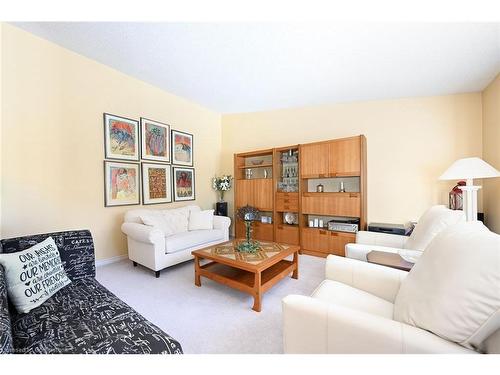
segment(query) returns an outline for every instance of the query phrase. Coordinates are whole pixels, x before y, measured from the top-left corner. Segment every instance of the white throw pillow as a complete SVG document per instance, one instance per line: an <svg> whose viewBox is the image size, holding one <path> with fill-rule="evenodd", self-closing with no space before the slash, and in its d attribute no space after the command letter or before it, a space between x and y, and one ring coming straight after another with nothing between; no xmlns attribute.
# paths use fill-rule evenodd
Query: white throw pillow
<svg viewBox="0 0 500 375"><path fill-rule="evenodd" d="M53 238L49 237L44 241L25 250L20 252L5 254L0 254L0 264L4 267L5 271L7 288L10 299L17 310L22 313L26 313L39 306L58 291L67 285L72 282L67 276L62 264L59 252Z"/></svg>
<svg viewBox="0 0 500 375"><path fill-rule="evenodd" d="M140 214L140 218L145 225L153 227L160 230L167 236L171 235L175 233L171 223L165 217L161 211L152 211L145 214Z"/></svg>
<svg viewBox="0 0 500 375"><path fill-rule="evenodd" d="M479 348L482 342L500 327L500 235L491 232L480 222L468 222L451 226L436 236L402 283L395 301L394 319L430 331L443 338L469 348Z"/></svg>
<svg viewBox="0 0 500 375"><path fill-rule="evenodd" d="M191 212L189 218L189 231L198 230L206 230L213 229L214 209L210 210L206 210L198 212Z"/></svg>
<svg viewBox="0 0 500 375"><path fill-rule="evenodd" d="M451 225L453 225L461 222L465 222L465 213L461 210L451 210L442 205L438 205L430 208L423 214L411 235L405 243L405 248L415 250L424 251L429 244L436 235Z"/></svg>
<svg viewBox="0 0 500 375"><path fill-rule="evenodd" d="M186 206L162 211L165 219L168 223L168 225L172 228L173 234L187 232L189 224L189 217L191 212L200 212L200 207L193 205Z"/></svg>

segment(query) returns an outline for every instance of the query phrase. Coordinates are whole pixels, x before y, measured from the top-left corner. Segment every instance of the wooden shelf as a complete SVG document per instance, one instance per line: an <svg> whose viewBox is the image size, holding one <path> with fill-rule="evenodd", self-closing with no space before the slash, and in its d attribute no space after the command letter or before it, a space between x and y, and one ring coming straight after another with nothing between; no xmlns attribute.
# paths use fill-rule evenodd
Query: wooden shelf
<svg viewBox="0 0 500 375"><path fill-rule="evenodd" d="M204 274L202 275L224 284L226 282L231 282L232 286L244 292L250 292L254 288L255 274L251 272L214 262L211 262L201 266L201 269L210 271L211 274ZM282 260L261 272L261 283L264 291L268 290L276 281L276 276L282 273L288 274L292 272L293 262L288 260Z"/></svg>
<svg viewBox="0 0 500 375"><path fill-rule="evenodd" d="M243 178L237 178L237 180L244 180L248 181L253 180L272 180L272 178L270 177L266 178L249 178L251 179Z"/></svg>
<svg viewBox="0 0 500 375"><path fill-rule="evenodd" d="M304 197L323 197L321 196L328 197L334 196L347 197L359 197L360 193L358 192L321 192L323 193L315 192L303 192L302 195Z"/></svg>
<svg viewBox="0 0 500 375"><path fill-rule="evenodd" d="M355 237L356 235L356 233L352 232L336 231L332 231L327 229L327 227L321 228L317 227L313 227L305 226L303 229L311 230L312 231L314 230L319 231L319 230L328 232L329 233L336 233L340 235L343 235Z"/></svg>
<svg viewBox="0 0 500 375"><path fill-rule="evenodd" d="M352 177L361 177L359 172L338 172L340 173L335 173L315 174L308 174L306 175L304 174L300 176L303 179L318 179L331 178Z"/></svg>
<svg viewBox="0 0 500 375"><path fill-rule="evenodd" d="M248 165L236 167L239 169L243 169L258 168L266 168L273 167L273 164L263 164L259 165Z"/></svg>

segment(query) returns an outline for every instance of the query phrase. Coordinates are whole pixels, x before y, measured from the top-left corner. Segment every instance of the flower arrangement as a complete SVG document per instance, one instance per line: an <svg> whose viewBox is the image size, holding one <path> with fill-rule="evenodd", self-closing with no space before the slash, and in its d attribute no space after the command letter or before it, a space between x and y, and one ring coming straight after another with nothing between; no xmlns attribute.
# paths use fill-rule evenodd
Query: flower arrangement
<svg viewBox="0 0 500 375"><path fill-rule="evenodd" d="M212 185L213 189L220 192L220 201L223 201L225 192L230 190L232 186L232 182L233 178L231 175L224 175L220 177L214 177L212 180Z"/></svg>

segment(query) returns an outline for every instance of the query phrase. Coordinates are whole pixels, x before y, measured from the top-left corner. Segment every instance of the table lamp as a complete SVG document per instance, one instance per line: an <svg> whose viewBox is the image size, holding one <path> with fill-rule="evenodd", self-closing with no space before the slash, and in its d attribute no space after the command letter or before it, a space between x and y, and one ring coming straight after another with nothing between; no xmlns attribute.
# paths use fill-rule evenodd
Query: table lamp
<svg viewBox="0 0 500 375"><path fill-rule="evenodd" d="M500 176L500 172L480 158L476 157L472 157L468 158L463 158L456 161L439 177L439 180L466 180L466 186L458 186L464 193L464 198L463 205L467 221L477 221L477 192L482 186L473 186L473 179L478 178L487 178L498 177Z"/></svg>

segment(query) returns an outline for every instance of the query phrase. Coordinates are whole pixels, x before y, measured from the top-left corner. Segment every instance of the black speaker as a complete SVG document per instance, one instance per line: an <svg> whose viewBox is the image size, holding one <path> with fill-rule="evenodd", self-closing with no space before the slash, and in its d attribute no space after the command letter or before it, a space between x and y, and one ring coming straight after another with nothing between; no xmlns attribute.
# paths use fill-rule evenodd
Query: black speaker
<svg viewBox="0 0 500 375"><path fill-rule="evenodd" d="M217 202L216 205L215 211L215 215L222 216L228 216L228 203L226 202Z"/></svg>

